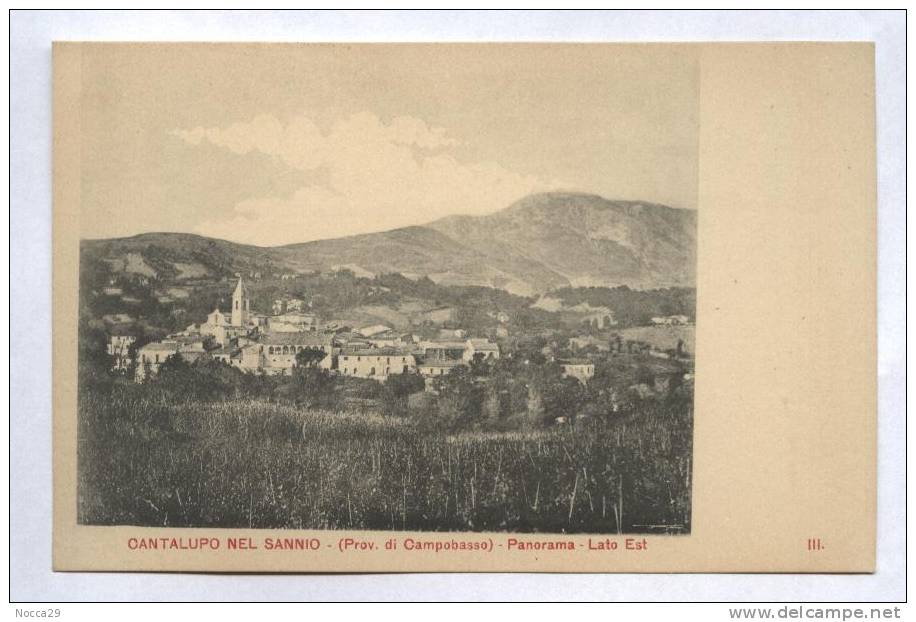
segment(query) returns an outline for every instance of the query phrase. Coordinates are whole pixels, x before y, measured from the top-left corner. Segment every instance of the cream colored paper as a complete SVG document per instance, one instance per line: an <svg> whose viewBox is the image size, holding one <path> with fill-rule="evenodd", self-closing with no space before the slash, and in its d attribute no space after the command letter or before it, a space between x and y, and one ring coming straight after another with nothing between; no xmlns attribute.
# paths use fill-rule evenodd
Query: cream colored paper
<svg viewBox="0 0 916 622"><path fill-rule="evenodd" d="M876 426L874 49L870 44L510 45L415 45L95 44L61 43L54 47L54 569L59 570L123 570L373 572L444 571L613 572L872 572L875 564ZM697 194L667 199L693 202L698 214L696 373L691 533L684 536L645 536L646 550L626 550L627 536L607 535L620 544L617 551L507 551L507 539L538 540L540 535L477 534L145 528L76 525L76 326L80 237L107 227L119 236L117 201L85 191L85 175L103 175L102 154L85 146L119 143L99 139L102 133L142 131L145 123L159 123L155 96L125 112L116 127L99 124L98 106L118 107L119 80L146 80L163 87L159 95L245 111L252 94L241 90L235 99L207 100L208 90L226 74L254 79L258 72L284 72L308 89L309 75L289 70L301 65L333 71L340 54L365 58L365 75L352 77L355 83L371 79L373 64L402 63L408 70L433 57L436 65L498 64L507 58L576 65L583 81L598 79L602 58L682 66L697 63ZM219 537L222 549L210 552L130 550L131 537ZM227 538L318 537L322 545L315 551L227 550ZM487 539L493 552L432 553L403 550L404 540ZM399 540L399 550L341 553L336 545L346 536L376 543L381 548L390 537ZM473 116L475 97L492 93L482 84L479 92L449 93L455 106L465 103ZM109 84L110 99L87 99L85 86ZM114 151L106 160L142 160L144 153ZM590 536L576 535L559 538L585 545ZM449 76L444 73L436 87L448 90ZM810 539L819 539L822 549L809 550Z"/></svg>

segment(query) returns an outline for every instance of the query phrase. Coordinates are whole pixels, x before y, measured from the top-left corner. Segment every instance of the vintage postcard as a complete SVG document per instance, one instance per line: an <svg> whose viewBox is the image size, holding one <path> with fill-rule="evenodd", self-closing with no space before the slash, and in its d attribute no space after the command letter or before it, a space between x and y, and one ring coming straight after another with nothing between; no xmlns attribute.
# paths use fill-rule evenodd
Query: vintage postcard
<svg viewBox="0 0 916 622"><path fill-rule="evenodd" d="M54 566L57 570L686 572L739 571L871 572L875 557L875 175L873 47L867 44L131 44L66 42L54 46Z"/></svg>

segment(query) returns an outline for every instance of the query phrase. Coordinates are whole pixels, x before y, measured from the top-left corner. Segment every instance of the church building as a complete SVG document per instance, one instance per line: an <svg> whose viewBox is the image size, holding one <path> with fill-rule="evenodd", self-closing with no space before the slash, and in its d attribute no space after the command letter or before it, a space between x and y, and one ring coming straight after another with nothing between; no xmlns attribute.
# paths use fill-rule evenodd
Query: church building
<svg viewBox="0 0 916 622"><path fill-rule="evenodd" d="M250 314L250 298L249 291L240 276L237 285L232 296L231 325L237 327L247 327Z"/></svg>
<svg viewBox="0 0 916 622"><path fill-rule="evenodd" d="M247 335L252 314L250 312L250 296L248 288L240 277L232 296L232 305L230 314L225 314L217 308L207 316L206 322L202 323L199 328L200 334L212 337L215 343L224 346L235 338Z"/></svg>

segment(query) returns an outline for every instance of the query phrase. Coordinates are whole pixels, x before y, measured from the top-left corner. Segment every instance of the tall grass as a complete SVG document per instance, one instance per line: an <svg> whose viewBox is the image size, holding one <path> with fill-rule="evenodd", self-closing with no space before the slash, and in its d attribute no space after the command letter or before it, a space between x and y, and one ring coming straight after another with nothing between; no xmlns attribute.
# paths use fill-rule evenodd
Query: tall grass
<svg viewBox="0 0 916 622"><path fill-rule="evenodd" d="M597 533L690 532L691 404L685 399L646 404L642 411L612 423L603 421L531 432L446 434L418 431L403 419L376 415L299 410L292 406L258 400L217 402L171 401L166 395L117 385L110 392L82 391L79 406L79 522L86 524L123 524L161 526Z"/></svg>

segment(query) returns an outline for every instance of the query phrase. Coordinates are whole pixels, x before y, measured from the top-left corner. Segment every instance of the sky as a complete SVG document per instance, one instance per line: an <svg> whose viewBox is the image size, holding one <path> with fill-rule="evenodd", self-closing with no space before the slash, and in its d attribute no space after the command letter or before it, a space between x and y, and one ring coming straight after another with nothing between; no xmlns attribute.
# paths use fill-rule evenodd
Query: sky
<svg viewBox="0 0 916 622"><path fill-rule="evenodd" d="M121 237L151 231L181 231L263 246L301 242L422 224L452 214L490 214L531 193L556 190L596 193L610 199L642 200L696 209L698 169L698 61L690 46L634 45L479 45L159 44L131 45L95 44L83 48L81 104L81 234L83 238Z"/></svg>

